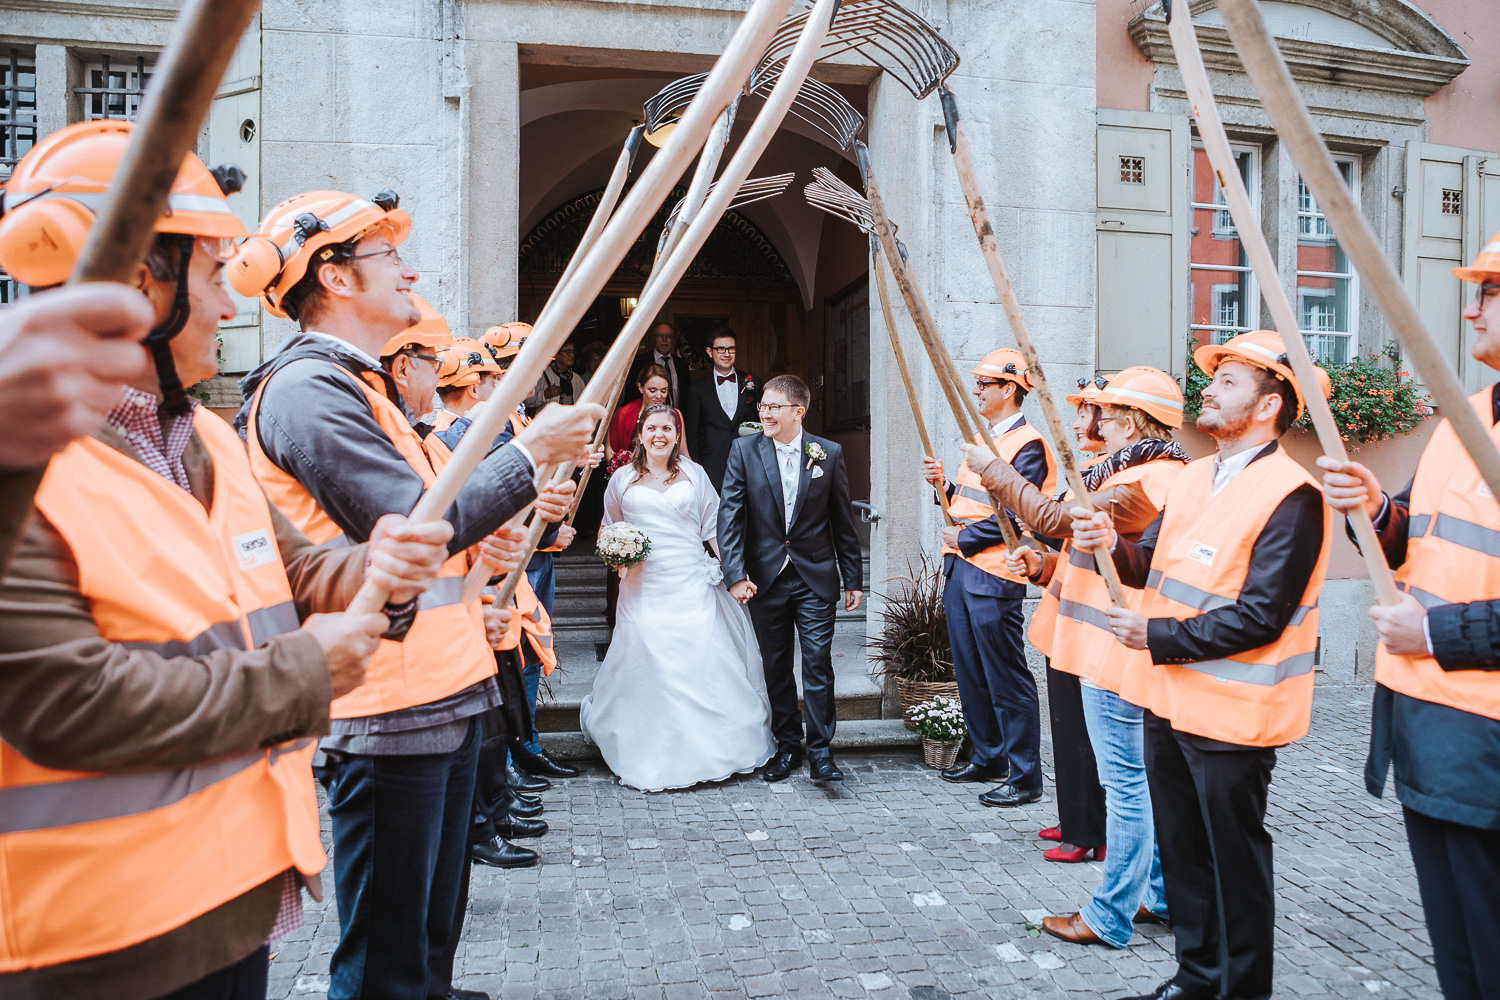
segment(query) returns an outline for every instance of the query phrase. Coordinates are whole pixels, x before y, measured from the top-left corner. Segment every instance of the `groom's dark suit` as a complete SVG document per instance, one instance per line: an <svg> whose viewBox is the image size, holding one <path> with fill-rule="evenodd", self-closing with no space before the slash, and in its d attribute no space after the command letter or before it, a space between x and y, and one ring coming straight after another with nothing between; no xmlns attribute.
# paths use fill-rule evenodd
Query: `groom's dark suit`
<svg viewBox="0 0 1500 1000"><path fill-rule="evenodd" d="M838 597L841 590L863 590L861 549L850 504L846 471L840 445L804 432L797 464L798 484L791 522L787 527L781 470L772 438L761 435L739 438L731 446L721 494L718 537L726 585L750 578L758 592L748 605L759 643L772 709L772 725L779 751L802 752L803 720L798 717L793 644L794 630L801 646L808 756L826 756L836 726L831 646ZM805 455L808 445L820 446L826 456L814 462Z"/></svg>

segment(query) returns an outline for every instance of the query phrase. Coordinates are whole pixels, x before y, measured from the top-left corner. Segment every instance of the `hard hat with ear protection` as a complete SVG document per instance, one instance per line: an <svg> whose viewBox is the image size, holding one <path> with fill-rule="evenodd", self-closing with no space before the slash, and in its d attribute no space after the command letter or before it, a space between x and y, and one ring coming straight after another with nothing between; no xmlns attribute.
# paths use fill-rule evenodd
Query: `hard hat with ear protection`
<svg viewBox="0 0 1500 1000"><path fill-rule="evenodd" d="M105 120L73 124L46 137L21 157L0 195L0 267L21 283L40 289L63 283L73 271L116 172L125 157L135 125L127 121ZM153 357L165 412L173 414L187 413L191 406L171 353L171 341L183 330L191 314L188 280L193 250L202 243L207 253L226 259L232 251L232 241L248 234L224 196L241 189L245 176L240 168L227 164L210 171L195 154L188 152L170 189L166 209L153 226L157 233L174 235L177 252L174 296L168 314L152 328L143 342Z"/></svg>
<svg viewBox="0 0 1500 1000"><path fill-rule="evenodd" d="M34 146L17 163L0 196L0 267L24 285L41 289L63 283L71 274L136 125L128 121L105 120L74 124L49 135ZM244 237L248 233L224 196L241 188L245 175L238 167L227 164L211 172L194 153L188 153L172 186L165 213L156 221L155 232L224 240Z"/></svg>
<svg viewBox="0 0 1500 1000"><path fill-rule="evenodd" d="M296 303L286 303L286 296L311 270L324 263L340 263L349 258L353 244L379 231L396 247L410 234L411 218L399 205L399 195L387 188L368 200L339 191L315 191L297 195L278 204L267 214L227 267L227 280L242 296L259 297L274 315L295 318Z"/></svg>
<svg viewBox="0 0 1500 1000"><path fill-rule="evenodd" d="M513 321L488 328L481 338L481 342L490 349L493 356L508 367L509 361L517 355L532 331L531 324L517 321Z"/></svg>
<svg viewBox="0 0 1500 1000"><path fill-rule="evenodd" d="M411 299L418 308L420 318L417 323L388 339L381 351L382 358L392 356L408 345L439 350L450 348L455 342L444 317L425 300L414 292L409 292Z"/></svg>
<svg viewBox="0 0 1500 1000"><path fill-rule="evenodd" d="M440 388L462 387L479 383L482 373L499 374L503 370L483 344L469 338L455 338L452 346L439 352L440 361L438 375Z"/></svg>

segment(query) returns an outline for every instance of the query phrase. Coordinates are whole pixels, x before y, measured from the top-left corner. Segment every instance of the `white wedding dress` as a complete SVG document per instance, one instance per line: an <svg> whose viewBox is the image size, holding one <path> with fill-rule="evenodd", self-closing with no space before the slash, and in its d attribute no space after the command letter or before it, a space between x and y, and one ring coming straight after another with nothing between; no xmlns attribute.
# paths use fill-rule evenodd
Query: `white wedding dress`
<svg viewBox="0 0 1500 1000"><path fill-rule="evenodd" d="M769 703L758 648L748 613L724 588L719 563L704 550L703 541L716 537L718 497L701 466L683 459L679 479L663 490L629 484L636 476L628 465L612 476L605 498L605 524L625 520L645 532L652 544L645 562L629 569L621 583L613 638L592 690L579 707L582 730L598 745L606 762L625 785L648 791L683 788L754 770L774 755Z"/></svg>

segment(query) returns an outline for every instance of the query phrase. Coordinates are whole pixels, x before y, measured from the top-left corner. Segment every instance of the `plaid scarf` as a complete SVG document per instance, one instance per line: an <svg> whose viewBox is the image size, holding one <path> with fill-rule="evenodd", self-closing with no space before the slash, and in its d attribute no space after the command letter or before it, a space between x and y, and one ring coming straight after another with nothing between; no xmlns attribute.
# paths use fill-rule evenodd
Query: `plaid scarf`
<svg viewBox="0 0 1500 1000"><path fill-rule="evenodd" d="M1128 445L1112 454L1106 459L1083 471L1086 490L1093 492L1100 488L1105 481L1116 473L1137 465L1160 459L1167 459L1186 463L1191 461L1190 457L1176 442L1157 439L1144 439Z"/></svg>

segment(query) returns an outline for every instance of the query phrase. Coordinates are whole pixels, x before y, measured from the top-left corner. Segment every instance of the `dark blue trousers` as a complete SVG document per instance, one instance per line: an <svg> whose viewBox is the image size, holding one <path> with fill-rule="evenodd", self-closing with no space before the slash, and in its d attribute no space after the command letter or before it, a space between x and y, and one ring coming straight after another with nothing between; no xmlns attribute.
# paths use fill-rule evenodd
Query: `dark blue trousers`
<svg viewBox="0 0 1500 1000"><path fill-rule="evenodd" d="M160 1000L266 1000L268 986L269 947L264 945L240 961L163 996Z"/></svg>
<svg viewBox="0 0 1500 1000"><path fill-rule="evenodd" d="M446 754L387 756L330 753L316 774L328 794L340 939L331 956L329 1000L427 1000L429 979L443 965L467 866L470 818L481 735L477 721L471 721L467 736L458 749Z"/></svg>
<svg viewBox="0 0 1500 1000"><path fill-rule="evenodd" d="M1041 789L1043 782L1039 759L1040 739L1039 699L1036 683L1027 666L1024 649L1022 601L970 593L964 583L965 574L982 572L961 561L956 561L943 593L957 680L976 765L1004 772L1008 767L1007 783L1023 790Z"/></svg>

